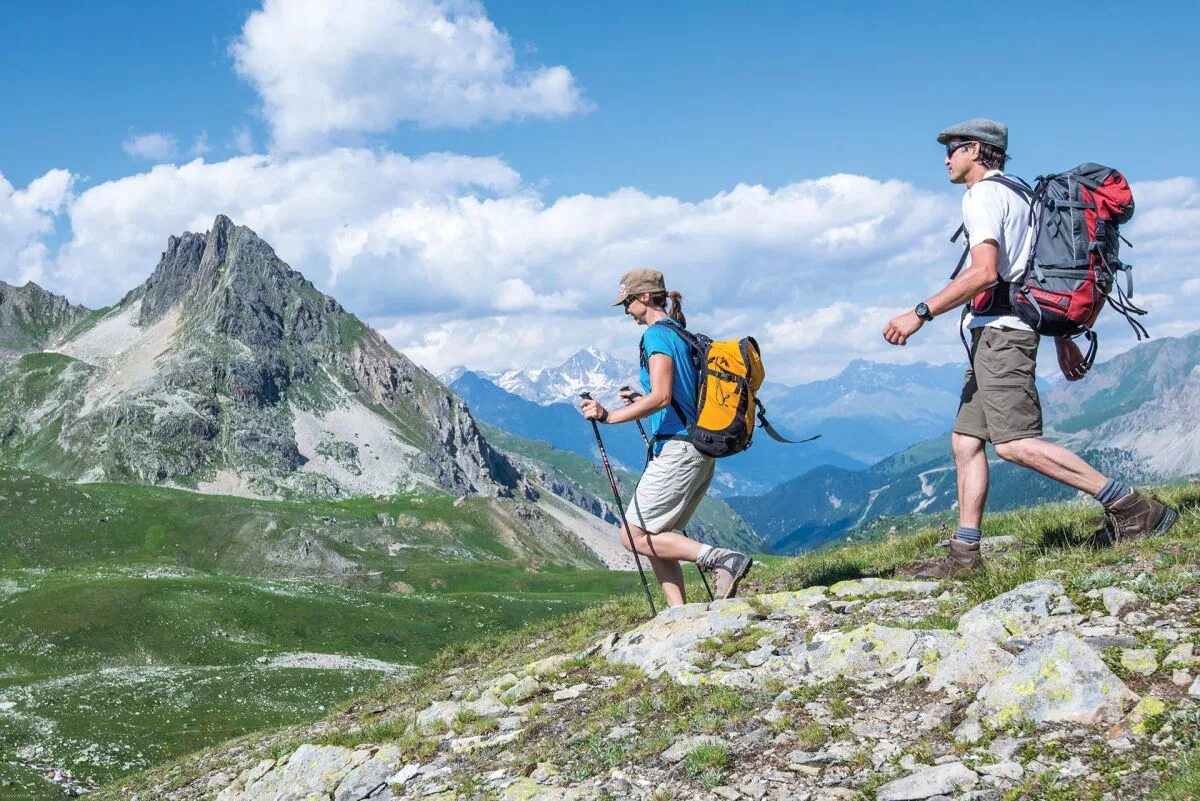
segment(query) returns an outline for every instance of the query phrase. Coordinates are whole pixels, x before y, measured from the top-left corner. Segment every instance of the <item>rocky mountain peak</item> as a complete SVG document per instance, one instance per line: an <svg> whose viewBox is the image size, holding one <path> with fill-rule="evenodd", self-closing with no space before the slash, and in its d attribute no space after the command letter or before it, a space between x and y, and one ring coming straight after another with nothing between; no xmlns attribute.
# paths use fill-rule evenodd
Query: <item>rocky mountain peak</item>
<svg viewBox="0 0 1200 801"><path fill-rule="evenodd" d="M54 475L196 485L216 491L266 495L335 496L391 493L424 485L462 493L505 494L521 485L519 473L483 439L463 401L289 266L253 231L219 214L208 232L171 236L151 277L100 318L55 348L72 361L59 363L53 398L29 398L30 407L0 408L0 424L13 420L12 433L0 446L21 449L45 425L55 425L60 456L52 458Z"/></svg>
<svg viewBox="0 0 1200 801"><path fill-rule="evenodd" d="M20 353L40 349L50 344L90 311L85 307L73 304L64 297L54 294L31 281L19 287L0 281L0 350L8 350Z"/></svg>
<svg viewBox="0 0 1200 801"><path fill-rule="evenodd" d="M132 294L141 301L139 321L144 326L160 320L167 311L183 303L197 309L205 307L216 310L239 297L264 298L262 288L268 285L280 290L291 284L311 289L312 285L277 257L272 247L248 227L236 225L228 216L220 214L206 233L186 233L171 236L154 272L141 288ZM332 304L340 312L342 307Z"/></svg>

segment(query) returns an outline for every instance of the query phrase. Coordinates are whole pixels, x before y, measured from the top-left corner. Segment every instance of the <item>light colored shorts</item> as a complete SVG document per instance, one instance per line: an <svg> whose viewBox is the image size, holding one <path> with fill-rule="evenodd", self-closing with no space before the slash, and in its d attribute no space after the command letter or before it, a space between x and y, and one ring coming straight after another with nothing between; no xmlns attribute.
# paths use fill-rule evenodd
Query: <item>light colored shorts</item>
<svg viewBox="0 0 1200 801"><path fill-rule="evenodd" d="M1034 332L995 327L983 327L972 330L972 367L966 371L959 409L953 431L998 444L1042 435L1042 411L1036 385L1036 360L1040 336Z"/></svg>
<svg viewBox="0 0 1200 801"><path fill-rule="evenodd" d="M685 527L711 484L715 469L715 459L700 453L690 442L680 440L667 440L660 452L647 466L638 484L626 515L628 521L650 533L660 533Z"/></svg>

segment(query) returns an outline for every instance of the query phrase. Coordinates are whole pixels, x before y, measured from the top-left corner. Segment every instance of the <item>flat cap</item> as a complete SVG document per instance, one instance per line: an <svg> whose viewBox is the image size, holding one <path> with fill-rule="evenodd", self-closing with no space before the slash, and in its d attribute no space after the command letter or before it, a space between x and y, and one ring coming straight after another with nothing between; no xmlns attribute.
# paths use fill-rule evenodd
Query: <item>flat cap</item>
<svg viewBox="0 0 1200 801"><path fill-rule="evenodd" d="M937 141L942 144L946 144L952 140L971 140L995 146L1007 152L1008 138L1008 131L1007 126L999 122L988 119L977 118L967 120L939 131Z"/></svg>

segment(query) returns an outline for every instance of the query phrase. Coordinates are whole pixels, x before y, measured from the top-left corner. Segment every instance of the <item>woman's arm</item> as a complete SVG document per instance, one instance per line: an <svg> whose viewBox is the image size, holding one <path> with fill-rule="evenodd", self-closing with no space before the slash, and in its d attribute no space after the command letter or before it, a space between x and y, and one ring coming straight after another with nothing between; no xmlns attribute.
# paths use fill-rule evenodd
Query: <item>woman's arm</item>
<svg viewBox="0 0 1200 801"><path fill-rule="evenodd" d="M665 354L657 353L650 356L648 368L650 377L651 388L649 393L638 398L631 404L609 412L596 401L584 401L582 405L584 416L588 419L594 419L613 424L625 422L646 417L670 405L672 399L674 371L673 359Z"/></svg>

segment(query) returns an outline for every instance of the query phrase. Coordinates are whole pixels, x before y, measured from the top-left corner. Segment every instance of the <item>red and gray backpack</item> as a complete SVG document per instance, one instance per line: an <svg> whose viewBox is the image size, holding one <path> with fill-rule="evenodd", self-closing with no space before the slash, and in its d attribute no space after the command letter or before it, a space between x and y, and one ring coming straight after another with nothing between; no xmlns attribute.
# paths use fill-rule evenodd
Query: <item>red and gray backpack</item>
<svg viewBox="0 0 1200 801"><path fill-rule="evenodd" d="M1118 227L1131 219L1135 210L1132 193L1126 178L1117 170L1088 162L1065 172L1039 177L1034 186L1000 173L981 179L1002 184L1021 196L1029 205L1029 223L1033 229L1030 256L1021 275L1012 282L1002 281L973 298L967 309L977 315L1014 314L1040 334L1059 337L1085 337L1090 344L1085 359L1089 367L1096 357L1097 337L1092 328L1106 301L1126 318L1139 340L1150 336L1136 317L1147 313L1132 302L1132 267L1119 260L1119 243L1124 240ZM969 241L952 278L958 275L970 251ZM1125 272L1125 290L1117 282L1117 272ZM962 225L951 240L955 241L964 231Z"/></svg>

